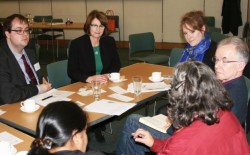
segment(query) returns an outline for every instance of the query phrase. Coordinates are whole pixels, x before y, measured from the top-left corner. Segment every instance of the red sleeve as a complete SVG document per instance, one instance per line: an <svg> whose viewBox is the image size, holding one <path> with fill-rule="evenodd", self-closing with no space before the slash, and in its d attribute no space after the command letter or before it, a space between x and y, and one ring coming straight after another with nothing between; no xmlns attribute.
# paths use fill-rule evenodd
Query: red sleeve
<svg viewBox="0 0 250 155"><path fill-rule="evenodd" d="M154 139L154 142L152 147L151 148L150 147L151 151L158 153L156 152L161 152L164 147L166 144L168 139L164 139L162 140L158 139Z"/></svg>

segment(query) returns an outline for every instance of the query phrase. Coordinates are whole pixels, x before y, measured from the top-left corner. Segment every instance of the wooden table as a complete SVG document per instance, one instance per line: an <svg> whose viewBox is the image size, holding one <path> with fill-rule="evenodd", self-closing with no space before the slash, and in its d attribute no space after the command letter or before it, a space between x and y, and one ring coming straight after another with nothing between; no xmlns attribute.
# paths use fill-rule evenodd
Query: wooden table
<svg viewBox="0 0 250 155"><path fill-rule="evenodd" d="M56 23L44 22L46 23L40 22L33 22L32 25L28 26L31 28L36 29L83 29L84 23L75 23L75 22L71 24L60 23Z"/></svg>
<svg viewBox="0 0 250 155"><path fill-rule="evenodd" d="M15 129L2 123L0 123L0 132L6 131L7 132L23 140L24 141L20 143L13 146L16 148L18 152L21 151L26 151L30 150L30 146L31 144L34 139L34 138L30 136Z"/></svg>
<svg viewBox="0 0 250 155"><path fill-rule="evenodd" d="M108 82L107 84L102 84L102 89L106 90L106 93L101 94L101 99L105 99L116 100L108 97L108 95L115 93L107 87L113 86L119 86L125 89L127 89L128 84L132 82L132 76L139 75L143 77L143 82L150 82L148 78L152 72L157 71L162 72L162 74L173 75L173 68L165 66L156 65L144 63L138 63L122 68L120 74L125 76L126 81L119 83ZM35 135L35 132L37 120L43 108L41 108L37 111L33 113L25 113L20 110L20 103L10 104L1 106L0 109L8 112L0 116L0 121L32 134ZM132 101L130 101L138 104L142 104L154 99L160 96L165 94L167 92L150 92L146 93L142 93L138 98L132 93L128 93L124 95L136 98ZM91 126L113 117L114 116L97 113L88 112L89 120L89 126ZM93 96L82 96L75 93L68 97L75 101L80 101L87 105L93 102L94 100ZM78 82L61 88L59 90L73 91L77 92L81 87L86 86L90 89L90 84L86 83Z"/></svg>

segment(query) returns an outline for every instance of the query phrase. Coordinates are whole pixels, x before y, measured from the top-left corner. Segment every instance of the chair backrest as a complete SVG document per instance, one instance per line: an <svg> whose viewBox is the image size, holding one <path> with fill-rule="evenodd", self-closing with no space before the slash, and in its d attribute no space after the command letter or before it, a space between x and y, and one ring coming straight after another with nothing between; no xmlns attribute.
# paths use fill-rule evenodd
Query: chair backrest
<svg viewBox="0 0 250 155"><path fill-rule="evenodd" d="M34 16L33 21L36 22L43 22L43 20L46 22L51 22L53 18L52 16L48 15L44 16Z"/></svg>
<svg viewBox="0 0 250 155"><path fill-rule="evenodd" d="M215 17L211 16L206 16L205 18L207 26L215 27Z"/></svg>
<svg viewBox="0 0 250 155"><path fill-rule="evenodd" d="M48 64L47 67L47 72L49 81L52 85L54 88L58 88L69 84L71 83L71 79L68 77L67 70L67 66L68 60L64 60L60 61Z"/></svg>
<svg viewBox="0 0 250 155"><path fill-rule="evenodd" d="M210 36L213 41L217 42L217 43L226 38L228 37L220 33L216 32L212 32Z"/></svg>
<svg viewBox="0 0 250 155"><path fill-rule="evenodd" d="M182 48L172 48L170 54L169 62L169 66L172 67L176 66L183 53L184 49Z"/></svg>
<svg viewBox="0 0 250 155"><path fill-rule="evenodd" d="M155 52L155 41L154 36L152 32L145 32L147 33L131 34L129 36L129 59L131 55L132 54L136 52L143 51L148 51Z"/></svg>
<svg viewBox="0 0 250 155"><path fill-rule="evenodd" d="M249 22L246 22L244 25L242 34L243 42L244 40L247 44L249 32Z"/></svg>
<svg viewBox="0 0 250 155"><path fill-rule="evenodd" d="M248 79L245 75L244 77L245 81L248 91L248 102L250 98L250 79Z"/></svg>

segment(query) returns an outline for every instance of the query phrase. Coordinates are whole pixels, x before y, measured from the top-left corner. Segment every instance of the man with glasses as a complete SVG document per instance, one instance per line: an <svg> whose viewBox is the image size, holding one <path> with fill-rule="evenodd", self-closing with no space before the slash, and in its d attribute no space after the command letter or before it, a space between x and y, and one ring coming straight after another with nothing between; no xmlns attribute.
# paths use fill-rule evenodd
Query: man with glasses
<svg viewBox="0 0 250 155"><path fill-rule="evenodd" d="M215 64L215 70L216 76L223 84L229 95L232 99L234 104L231 110L238 119L241 124L245 123L247 112L247 106L248 92L245 81L243 75L243 71L249 59L249 49L247 45L240 38L236 37L231 37L223 40L218 44L215 55L212 60ZM143 124L139 122L139 118L143 116L135 114L129 116L125 123L124 127L123 127L116 151L116 155L126 155L133 154L142 155L146 152L150 151L148 147L142 144L135 142L131 135L131 133L136 131L139 128L144 129L150 132L152 136L161 139L166 139L172 135L171 128L168 129L167 134L158 131ZM179 87L182 83L181 83L174 88Z"/></svg>
<svg viewBox="0 0 250 155"><path fill-rule="evenodd" d="M21 101L31 97L40 93L43 93L51 89L51 84L46 81L41 75L41 71L39 62L36 58L35 51L26 47L29 42L30 29L29 28L27 19L23 16L18 14L14 14L6 18L3 24L5 39L0 40L0 105L9 103L13 103Z"/></svg>
<svg viewBox="0 0 250 155"><path fill-rule="evenodd" d="M213 60L215 63L215 71L217 79L219 79L224 85L224 86L232 99L234 104L231 110L239 120L242 125L245 122L247 113L247 106L248 92L245 81L243 76L243 72L245 67L248 62L249 58L249 50L247 44L244 43L240 38L236 37L230 37L232 38L227 38L223 40L219 43L214 57Z"/></svg>

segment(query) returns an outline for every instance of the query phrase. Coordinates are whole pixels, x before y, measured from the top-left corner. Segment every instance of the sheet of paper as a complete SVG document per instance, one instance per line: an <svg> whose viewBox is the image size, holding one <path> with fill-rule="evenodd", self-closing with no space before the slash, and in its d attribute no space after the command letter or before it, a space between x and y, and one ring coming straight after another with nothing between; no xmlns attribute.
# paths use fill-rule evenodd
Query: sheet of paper
<svg viewBox="0 0 250 155"><path fill-rule="evenodd" d="M9 132L4 131L0 133L0 141L6 141L10 143L11 145L15 145L20 143L24 141L23 140L9 133Z"/></svg>
<svg viewBox="0 0 250 155"><path fill-rule="evenodd" d="M116 93L119 94L124 94L128 92L124 89L118 86L112 86L114 87L109 87L109 89L110 89Z"/></svg>
<svg viewBox="0 0 250 155"><path fill-rule="evenodd" d="M88 96L93 95L93 91L91 90L80 90L77 94L81 95L82 96ZM102 89L101 88L101 93L106 93L106 91Z"/></svg>
<svg viewBox="0 0 250 155"><path fill-rule="evenodd" d="M74 92L68 91L63 91L55 89L53 89L45 93L37 95L33 97L30 98L33 99L34 99L36 103L41 104L39 105L45 106L49 104L50 103L57 101L69 101L72 99L66 98L69 96L73 94L74 94Z"/></svg>
<svg viewBox="0 0 250 155"><path fill-rule="evenodd" d="M135 99L124 95L118 94L112 94L110 95L109 96L109 97L114 98L121 101L125 102L129 102Z"/></svg>
<svg viewBox="0 0 250 155"><path fill-rule="evenodd" d="M142 93L144 92L148 92L161 91L165 91L170 89L171 87L171 85L169 84L165 84L164 82L160 82L158 83L142 83ZM134 83L130 83L128 86L128 87L127 91L129 92L134 93L133 84Z"/></svg>
<svg viewBox="0 0 250 155"><path fill-rule="evenodd" d="M84 110L89 112L104 113L102 114L112 115L116 115L118 116L130 109L134 106L135 106L135 103L127 103L114 101L110 100L103 99L99 101L96 101L84 107Z"/></svg>

